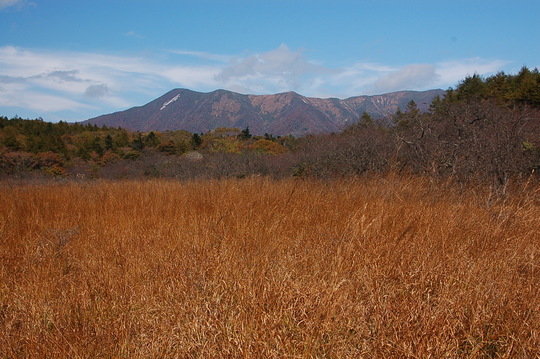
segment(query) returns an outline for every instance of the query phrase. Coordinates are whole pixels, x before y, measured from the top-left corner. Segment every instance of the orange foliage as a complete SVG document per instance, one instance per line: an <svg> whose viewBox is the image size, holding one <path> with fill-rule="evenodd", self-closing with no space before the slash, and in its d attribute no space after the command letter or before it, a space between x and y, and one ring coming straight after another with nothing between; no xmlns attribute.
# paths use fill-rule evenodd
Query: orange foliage
<svg viewBox="0 0 540 359"><path fill-rule="evenodd" d="M269 140L263 139L261 139L247 146L247 149L252 150L257 152L261 152L271 154L281 154L287 151L287 149L278 143Z"/></svg>

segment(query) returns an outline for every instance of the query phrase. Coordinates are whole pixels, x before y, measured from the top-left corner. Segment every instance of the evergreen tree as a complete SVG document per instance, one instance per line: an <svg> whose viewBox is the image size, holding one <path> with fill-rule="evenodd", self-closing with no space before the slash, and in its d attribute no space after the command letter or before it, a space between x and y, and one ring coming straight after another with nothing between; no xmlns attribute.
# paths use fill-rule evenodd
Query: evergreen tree
<svg viewBox="0 0 540 359"><path fill-rule="evenodd" d="M443 101L439 95L436 95L432 100L429 107L429 110L431 114L434 114L440 111L442 108Z"/></svg>
<svg viewBox="0 0 540 359"><path fill-rule="evenodd" d="M14 151L19 151L22 147L21 145L17 139L18 132L16 128L12 126L7 126L2 129L4 133L4 137L2 142L4 146Z"/></svg>
<svg viewBox="0 0 540 359"><path fill-rule="evenodd" d="M365 111L364 111L361 116L359 121L359 125L365 127L373 125L374 123L373 117L368 113Z"/></svg>
<svg viewBox="0 0 540 359"><path fill-rule="evenodd" d="M243 130L242 130L239 136L240 139L246 140L251 138L252 136L249 129L249 126L248 126Z"/></svg>
<svg viewBox="0 0 540 359"><path fill-rule="evenodd" d="M147 135L145 136L144 141L145 145L151 147L156 147L159 143L159 139L156 134L152 131Z"/></svg>
<svg viewBox="0 0 540 359"><path fill-rule="evenodd" d="M139 132L138 131L137 136L132 142L131 145L132 149L137 151L141 151L144 149L145 145L144 140L141 133Z"/></svg>
<svg viewBox="0 0 540 359"><path fill-rule="evenodd" d="M202 138L199 134L195 133L192 136L191 142L192 144L193 149L195 149L199 147L202 143L203 142Z"/></svg>
<svg viewBox="0 0 540 359"><path fill-rule="evenodd" d="M104 150L101 144L101 141L99 137L95 137L92 143L92 150L96 152L100 158L103 156L104 152Z"/></svg>
<svg viewBox="0 0 540 359"><path fill-rule="evenodd" d="M120 132L116 135L114 137L114 146L119 147L125 147L129 146L130 143L128 134L125 129L120 129Z"/></svg>
<svg viewBox="0 0 540 359"><path fill-rule="evenodd" d="M482 78L477 74L475 74L466 78L459 84L457 90L458 100L469 100L476 99L484 97L486 88L485 84Z"/></svg>
<svg viewBox="0 0 540 359"><path fill-rule="evenodd" d="M108 133L105 137L104 141L105 149L108 150L112 150L114 146L114 144L112 136L109 134Z"/></svg>
<svg viewBox="0 0 540 359"><path fill-rule="evenodd" d="M420 112L415 101L413 100L412 100L408 102L408 103L405 110L405 113L412 117L417 116Z"/></svg>
<svg viewBox="0 0 540 359"><path fill-rule="evenodd" d="M78 157L86 161L90 159L91 158L90 153L86 147L83 146L78 148L76 153L77 157Z"/></svg>

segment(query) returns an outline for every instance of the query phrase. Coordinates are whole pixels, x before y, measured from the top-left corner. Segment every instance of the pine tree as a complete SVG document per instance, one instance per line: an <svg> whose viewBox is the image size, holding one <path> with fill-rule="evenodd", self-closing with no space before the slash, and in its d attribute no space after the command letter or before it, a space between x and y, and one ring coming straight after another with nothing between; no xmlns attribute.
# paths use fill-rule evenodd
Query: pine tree
<svg viewBox="0 0 540 359"><path fill-rule="evenodd" d="M137 151L141 151L144 149L145 145L144 140L141 133L139 132L138 131L137 136L132 142L131 145L132 149Z"/></svg>
<svg viewBox="0 0 540 359"><path fill-rule="evenodd" d="M359 123L360 126L364 126L365 127L373 125L374 123L373 117L368 113L365 111L364 111L360 118Z"/></svg>
<svg viewBox="0 0 540 359"><path fill-rule="evenodd" d="M250 139L252 136L249 129L249 126L248 126L243 130L242 130L239 136L240 139L245 140Z"/></svg>
<svg viewBox="0 0 540 359"><path fill-rule="evenodd" d="M105 149L108 150L112 150L114 146L114 144L112 136L109 134L108 133L105 137L104 141Z"/></svg>
<svg viewBox="0 0 540 359"><path fill-rule="evenodd" d="M191 142L192 144L193 149L195 149L199 147L202 143L203 142L202 138L199 134L195 133L192 136Z"/></svg>

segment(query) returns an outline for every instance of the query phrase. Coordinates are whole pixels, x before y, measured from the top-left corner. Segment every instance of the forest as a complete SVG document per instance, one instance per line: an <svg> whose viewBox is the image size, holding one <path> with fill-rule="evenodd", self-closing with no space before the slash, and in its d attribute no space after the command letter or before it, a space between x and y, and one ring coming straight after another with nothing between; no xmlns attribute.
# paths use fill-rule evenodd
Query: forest
<svg viewBox="0 0 540 359"><path fill-rule="evenodd" d="M124 178L159 177L184 179L199 178L243 177L251 175L266 175L278 178L297 176L328 178L362 175L372 173L402 172L465 180L479 180L504 185L510 178L537 174L540 164L540 73L525 67L516 75L501 73L485 78L475 75L467 77L454 88L448 89L443 97L433 99L428 113L421 113L413 101L389 119L375 119L365 112L357 122L339 133L310 135L299 138L288 136L275 138L272 134L252 135L248 129L221 128L202 134L179 131L139 133L121 129L62 122L52 123L43 120L0 117L0 176L23 178L47 177Z"/></svg>

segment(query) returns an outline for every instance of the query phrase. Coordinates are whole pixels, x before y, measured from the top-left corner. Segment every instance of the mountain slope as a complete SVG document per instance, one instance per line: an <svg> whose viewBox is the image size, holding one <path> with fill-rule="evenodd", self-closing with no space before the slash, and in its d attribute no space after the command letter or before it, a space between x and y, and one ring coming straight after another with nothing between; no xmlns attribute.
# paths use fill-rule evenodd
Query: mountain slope
<svg viewBox="0 0 540 359"><path fill-rule="evenodd" d="M377 119L395 113L398 108L403 109L409 101L414 100L421 110L426 110L434 96L443 94L443 90L433 90L420 92L412 91L402 91L382 95L353 97L343 100L332 98L325 99L304 97L294 92L289 92L272 95L244 95L224 90L218 90L208 93L202 93L184 89L175 89L143 106L93 118L83 122L102 126L121 127L144 132L150 131L185 130L195 133L205 132L220 127L244 128L248 126L253 134L295 135L299 136L311 133L336 132L357 121L365 110Z"/></svg>

